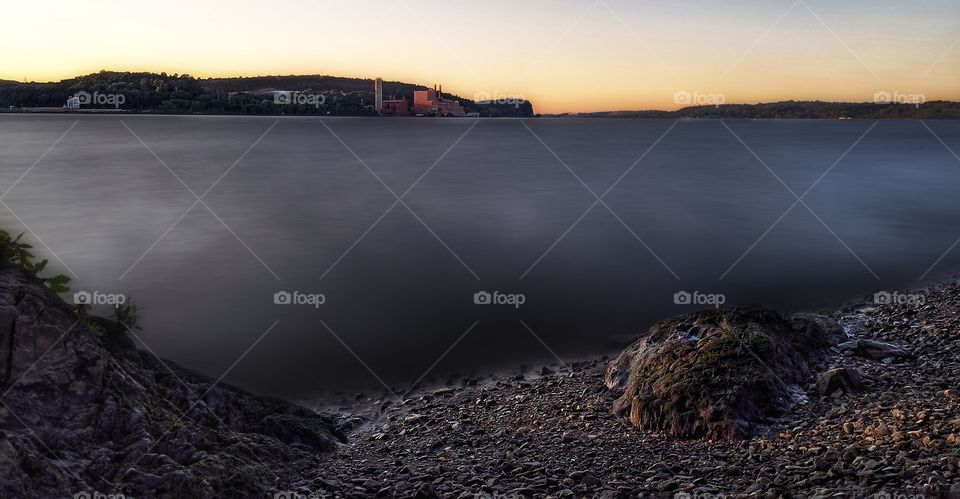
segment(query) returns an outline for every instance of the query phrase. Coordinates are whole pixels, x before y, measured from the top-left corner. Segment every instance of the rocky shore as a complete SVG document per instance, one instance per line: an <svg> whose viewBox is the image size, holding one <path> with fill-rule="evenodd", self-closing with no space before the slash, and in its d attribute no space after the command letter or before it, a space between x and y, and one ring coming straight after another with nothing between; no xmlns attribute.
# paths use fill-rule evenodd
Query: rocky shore
<svg viewBox="0 0 960 499"><path fill-rule="evenodd" d="M720 497L785 497L960 498L960 282L949 283L882 304L858 304L822 315L787 315L757 307L709 310L664 321L642 334L617 357L567 362L478 378L451 379L445 384L408 393L386 390L326 401L318 413L284 401L255 396L136 349L119 324L96 318L91 328L39 281L14 266L0 271L0 497L119 497L236 497L491 497L715 498Z"/></svg>
<svg viewBox="0 0 960 499"><path fill-rule="evenodd" d="M613 411L622 392L607 388L609 359L558 364L528 371L479 379L453 380L446 386L398 399L389 394L342 401L344 411L379 414L349 435L349 443L327 456L314 475L289 485L290 494L353 497L659 497L692 498L741 497L867 497L878 498L960 497L960 337L960 283L950 283L910 295L921 299L882 305L866 304L845 307L823 318L836 324L841 334L813 358L803 359L805 376L783 381L797 388L793 401L765 419L763 427L748 435L715 434L713 440L675 437L669 427L643 431ZM766 357L771 374L746 352L740 357L761 380L785 376L783 358ZM767 388L750 385L744 390L754 395ZM822 340L838 332L825 331Z"/></svg>
<svg viewBox="0 0 960 499"><path fill-rule="evenodd" d="M137 349L120 324L99 318L81 321L76 312L36 278L14 265L0 268L0 498L173 497L177 498L264 497L276 483L291 480L317 467L320 456L346 440L334 419L281 400L255 396Z"/></svg>

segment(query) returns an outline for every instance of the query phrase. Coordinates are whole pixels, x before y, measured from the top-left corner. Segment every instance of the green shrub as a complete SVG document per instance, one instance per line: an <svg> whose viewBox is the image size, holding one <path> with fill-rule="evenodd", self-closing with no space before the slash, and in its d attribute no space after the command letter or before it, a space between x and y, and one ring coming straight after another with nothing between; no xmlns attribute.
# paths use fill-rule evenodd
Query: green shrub
<svg viewBox="0 0 960 499"><path fill-rule="evenodd" d="M137 306L132 301L129 296L125 302L125 303L115 306L111 319L121 324L131 330L141 330L139 323L139 315Z"/></svg>
<svg viewBox="0 0 960 499"><path fill-rule="evenodd" d="M56 293L65 293L69 291L70 277L60 274L45 278L40 276L49 261L45 259L35 263L35 257L31 252L32 246L21 241L23 234L13 237L6 231L0 228L0 262L18 265L25 270L41 280L46 285Z"/></svg>

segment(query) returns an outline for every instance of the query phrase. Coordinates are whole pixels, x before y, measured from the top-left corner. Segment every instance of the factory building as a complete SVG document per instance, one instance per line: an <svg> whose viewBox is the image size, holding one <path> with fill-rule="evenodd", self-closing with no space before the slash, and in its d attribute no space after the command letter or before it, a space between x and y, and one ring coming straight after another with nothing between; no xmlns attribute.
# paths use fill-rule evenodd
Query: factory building
<svg viewBox="0 0 960 499"><path fill-rule="evenodd" d="M459 101L450 101L442 97L442 86L438 89L435 85L435 88L421 91L414 91L414 110L415 115L452 116L462 117L466 115L464 108L461 106Z"/></svg>

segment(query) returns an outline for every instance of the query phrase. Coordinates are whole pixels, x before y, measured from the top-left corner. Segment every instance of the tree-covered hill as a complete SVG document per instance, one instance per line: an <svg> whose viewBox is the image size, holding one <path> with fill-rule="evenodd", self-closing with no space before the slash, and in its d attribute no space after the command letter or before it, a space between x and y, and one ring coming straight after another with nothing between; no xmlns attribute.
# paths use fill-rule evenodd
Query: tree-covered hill
<svg viewBox="0 0 960 499"><path fill-rule="evenodd" d="M123 95L122 109L137 112L202 113L219 114L274 114L373 115L373 80L319 75L268 76L200 79L184 74L100 71L101 72L50 83L24 83L0 81L0 108L63 107L67 99L80 92ZM533 109L528 101L519 106L502 106L495 104L479 104L451 94L443 94L448 98L461 101L468 112L477 112L484 116L533 116ZM276 104L268 91L292 91L321 94L325 97L321 105ZM425 86L400 82L384 82L384 98L404 98L412 105L414 90L425 90ZM87 106L109 108L115 106L94 104Z"/></svg>
<svg viewBox="0 0 960 499"><path fill-rule="evenodd" d="M844 118L859 119L960 119L960 102L944 101L932 101L919 104L877 103L852 103L809 101L785 101L781 102L754 104L725 104L717 106L700 106L688 107L673 111L620 111L585 113L560 116L581 117L631 118L719 118L732 119L741 118L764 119L836 119Z"/></svg>

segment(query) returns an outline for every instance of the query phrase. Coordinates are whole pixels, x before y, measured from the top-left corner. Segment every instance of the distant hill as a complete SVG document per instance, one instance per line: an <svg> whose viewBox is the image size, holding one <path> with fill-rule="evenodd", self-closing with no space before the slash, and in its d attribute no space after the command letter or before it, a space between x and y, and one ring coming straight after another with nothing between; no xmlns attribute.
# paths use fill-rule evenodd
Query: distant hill
<svg viewBox="0 0 960 499"><path fill-rule="evenodd" d="M810 101L785 101L781 102L753 104L725 104L717 106L700 106L688 107L673 111L650 110L636 111L617 111L551 115L555 117L622 118L722 118L730 119L741 118L766 119L839 119L843 118L860 119L960 119L960 102L946 101L933 101L920 104L874 103L853 103Z"/></svg>
<svg viewBox="0 0 960 499"><path fill-rule="evenodd" d="M122 108L129 111L213 114L254 114L373 115L373 80L320 75L268 76L202 79L183 74L102 71L97 73L49 83L0 82L0 108L62 107L68 99L79 92L107 94L120 94L124 96ZM478 103L452 94L444 93L445 98L461 101L467 112L476 112L483 116L533 116L532 104L526 101L515 105L506 106L495 103ZM275 104L269 92L275 90L322 94L326 97L321 105ZM400 82L384 82L384 98L403 98L412 104L414 90L426 90L426 86ZM88 107L114 107L110 105L98 106L94 103Z"/></svg>

